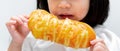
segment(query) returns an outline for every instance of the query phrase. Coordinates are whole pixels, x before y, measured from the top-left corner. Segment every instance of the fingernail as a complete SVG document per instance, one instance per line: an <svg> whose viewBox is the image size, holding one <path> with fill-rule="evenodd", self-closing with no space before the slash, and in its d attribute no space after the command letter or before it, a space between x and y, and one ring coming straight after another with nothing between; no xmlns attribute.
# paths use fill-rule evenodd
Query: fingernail
<svg viewBox="0 0 120 51"><path fill-rule="evenodd" d="M93 45L94 45L94 41L90 41L90 44Z"/></svg>

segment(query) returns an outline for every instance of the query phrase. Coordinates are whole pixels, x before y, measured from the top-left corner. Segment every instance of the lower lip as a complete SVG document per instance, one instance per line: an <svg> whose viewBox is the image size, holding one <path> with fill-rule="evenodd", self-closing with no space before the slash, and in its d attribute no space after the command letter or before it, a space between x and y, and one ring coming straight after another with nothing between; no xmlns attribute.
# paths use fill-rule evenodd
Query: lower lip
<svg viewBox="0 0 120 51"><path fill-rule="evenodd" d="M73 17L72 15L60 15L61 20L62 19L69 18L69 19Z"/></svg>

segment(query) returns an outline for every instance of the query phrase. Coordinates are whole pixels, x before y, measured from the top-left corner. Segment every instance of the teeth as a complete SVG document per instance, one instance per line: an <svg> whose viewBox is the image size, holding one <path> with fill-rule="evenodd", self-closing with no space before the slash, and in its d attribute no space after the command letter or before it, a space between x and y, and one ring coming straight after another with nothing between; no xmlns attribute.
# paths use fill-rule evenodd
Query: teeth
<svg viewBox="0 0 120 51"><path fill-rule="evenodd" d="M59 15L59 18L62 19L69 18L70 19L74 16L72 15Z"/></svg>

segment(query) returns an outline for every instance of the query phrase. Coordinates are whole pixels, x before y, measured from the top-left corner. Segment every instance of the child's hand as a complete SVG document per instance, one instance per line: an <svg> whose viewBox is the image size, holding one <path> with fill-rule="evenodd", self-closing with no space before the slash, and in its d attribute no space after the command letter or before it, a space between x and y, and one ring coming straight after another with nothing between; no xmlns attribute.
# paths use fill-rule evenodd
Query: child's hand
<svg viewBox="0 0 120 51"><path fill-rule="evenodd" d="M90 51L109 51L106 45L105 46L105 42L101 39L96 39L90 42L92 46L90 47Z"/></svg>
<svg viewBox="0 0 120 51"><path fill-rule="evenodd" d="M25 15L23 16L17 16L11 17L11 18L6 24L7 27L12 37L12 42L19 44L22 44L23 42L23 41L27 35L28 35L29 31L27 24L28 20L29 17Z"/></svg>

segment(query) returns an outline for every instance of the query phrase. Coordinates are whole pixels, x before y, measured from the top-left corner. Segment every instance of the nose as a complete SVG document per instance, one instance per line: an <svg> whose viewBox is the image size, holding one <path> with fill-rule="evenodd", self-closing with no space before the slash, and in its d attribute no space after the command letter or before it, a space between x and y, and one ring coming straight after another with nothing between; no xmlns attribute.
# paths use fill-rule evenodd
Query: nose
<svg viewBox="0 0 120 51"><path fill-rule="evenodd" d="M71 6L71 5L68 1L64 0L61 0L61 1L58 5L59 8L70 8Z"/></svg>

